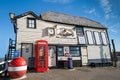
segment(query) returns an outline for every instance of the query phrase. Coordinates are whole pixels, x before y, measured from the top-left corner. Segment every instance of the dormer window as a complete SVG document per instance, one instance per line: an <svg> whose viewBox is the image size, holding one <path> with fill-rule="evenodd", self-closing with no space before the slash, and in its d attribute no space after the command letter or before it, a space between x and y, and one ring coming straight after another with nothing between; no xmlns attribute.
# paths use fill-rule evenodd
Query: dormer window
<svg viewBox="0 0 120 80"><path fill-rule="evenodd" d="M36 20L33 18L28 18L27 21L27 28L34 28L32 29L36 28Z"/></svg>

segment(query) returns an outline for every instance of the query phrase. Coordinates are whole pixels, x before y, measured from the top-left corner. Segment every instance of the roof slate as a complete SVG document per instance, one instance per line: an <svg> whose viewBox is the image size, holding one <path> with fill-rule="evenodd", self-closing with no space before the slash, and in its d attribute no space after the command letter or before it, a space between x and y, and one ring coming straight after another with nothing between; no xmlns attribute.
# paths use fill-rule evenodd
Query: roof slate
<svg viewBox="0 0 120 80"><path fill-rule="evenodd" d="M105 27L99 23L97 22L83 17L73 16L65 14L59 13L49 11L47 12L46 12L42 14L41 15L41 19L43 20L56 22L68 24L76 25L81 26L92 27L103 28L107 28Z"/></svg>

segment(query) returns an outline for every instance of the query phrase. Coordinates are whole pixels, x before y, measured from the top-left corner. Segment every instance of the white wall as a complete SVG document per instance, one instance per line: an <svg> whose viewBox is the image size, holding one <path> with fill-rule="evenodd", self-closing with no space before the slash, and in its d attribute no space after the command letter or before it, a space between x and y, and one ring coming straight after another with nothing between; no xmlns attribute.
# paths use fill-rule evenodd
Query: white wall
<svg viewBox="0 0 120 80"><path fill-rule="evenodd" d="M106 60L104 62L110 62L111 60L110 52L109 45L109 41L107 45L96 45L92 44L94 45L89 45L87 46L88 58L88 64L92 62L96 63L100 63L104 61L102 61L102 59ZM98 29L88 28L84 28L84 32L85 31L89 30L95 32L93 31L101 32L105 32L106 34L106 31L102 29ZM107 37L107 34L106 35ZM85 36L86 36L86 35L85 34ZM107 40L108 40L108 39L107 38Z"/></svg>
<svg viewBox="0 0 120 80"><path fill-rule="evenodd" d="M27 28L27 17L34 17L31 15L27 15L29 16L25 16L21 18L17 19L17 28L18 26L17 35L17 49L18 51L21 47L21 43L35 43L36 40L40 40L44 39L42 40L47 40L49 44L77 44L77 41L76 32L74 29L73 32L75 36L75 37L74 39L70 38L72 39L68 38L56 38L56 36L48 36L46 28L50 27L54 27L56 24L58 28L62 28L64 27L68 29L73 29L74 27L75 26L62 24L57 23L47 22L40 20L36 20L36 29L33 29Z"/></svg>

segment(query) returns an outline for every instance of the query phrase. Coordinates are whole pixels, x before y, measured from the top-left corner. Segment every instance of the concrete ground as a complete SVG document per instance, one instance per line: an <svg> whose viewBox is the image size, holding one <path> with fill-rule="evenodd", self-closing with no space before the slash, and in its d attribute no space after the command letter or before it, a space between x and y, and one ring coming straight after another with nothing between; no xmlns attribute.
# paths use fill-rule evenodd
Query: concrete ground
<svg viewBox="0 0 120 80"><path fill-rule="evenodd" d="M80 68L75 68L75 70L61 69L51 69L47 72L41 73L37 73L33 71L29 71L26 76L28 77L22 80L120 80L120 67L98 67L94 68L86 67L78 67ZM10 80L10 78L0 77L0 80Z"/></svg>

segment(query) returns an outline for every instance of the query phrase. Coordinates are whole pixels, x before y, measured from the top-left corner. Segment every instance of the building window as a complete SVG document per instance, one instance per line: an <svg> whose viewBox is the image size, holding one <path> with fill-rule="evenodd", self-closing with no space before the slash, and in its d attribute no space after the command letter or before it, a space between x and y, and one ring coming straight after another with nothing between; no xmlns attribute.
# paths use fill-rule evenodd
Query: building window
<svg viewBox="0 0 120 80"><path fill-rule="evenodd" d="M101 44L100 37L100 36L99 32L94 32L95 41L97 45Z"/></svg>
<svg viewBox="0 0 120 80"><path fill-rule="evenodd" d="M80 55L80 48L79 47L75 47L71 46L73 47L69 47L70 51L70 55L74 57L79 57Z"/></svg>
<svg viewBox="0 0 120 80"><path fill-rule="evenodd" d="M102 43L105 45L107 45L107 38L105 32L101 32Z"/></svg>
<svg viewBox="0 0 120 80"><path fill-rule="evenodd" d="M88 44L94 44L94 39L93 38L92 31L86 31L87 38Z"/></svg>
<svg viewBox="0 0 120 80"><path fill-rule="evenodd" d="M78 36L83 36L84 35L83 31L83 27L77 27L76 30L76 32Z"/></svg>
<svg viewBox="0 0 120 80"><path fill-rule="evenodd" d="M57 47L57 52L58 56L64 56L64 51L63 47Z"/></svg>
<svg viewBox="0 0 120 80"><path fill-rule="evenodd" d="M28 18L27 21L27 28L34 28L32 29L36 28L36 20L33 18Z"/></svg>
<svg viewBox="0 0 120 80"><path fill-rule="evenodd" d="M86 44L85 38L84 35L83 27L78 27L77 26L76 31L78 38L78 43L81 44Z"/></svg>

